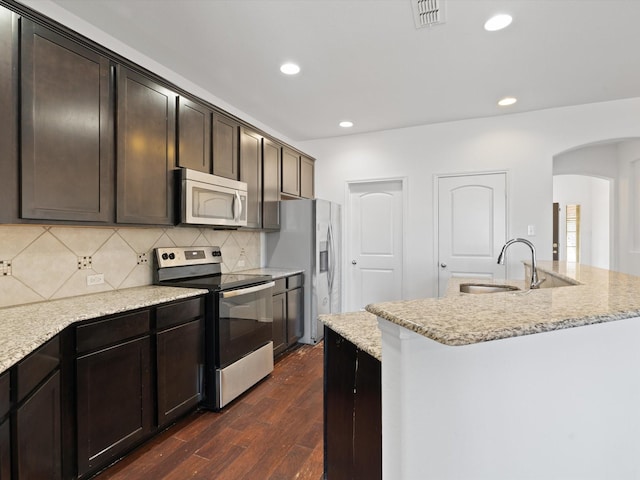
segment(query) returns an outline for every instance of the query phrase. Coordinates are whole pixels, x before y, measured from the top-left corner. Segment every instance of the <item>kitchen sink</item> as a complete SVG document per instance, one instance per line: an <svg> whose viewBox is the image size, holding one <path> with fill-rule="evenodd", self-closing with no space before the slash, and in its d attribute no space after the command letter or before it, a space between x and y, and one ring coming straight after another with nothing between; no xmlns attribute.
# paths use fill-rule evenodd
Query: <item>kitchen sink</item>
<svg viewBox="0 0 640 480"><path fill-rule="evenodd" d="M477 294L484 294L491 293L508 292L519 291L520 288L510 285L483 284L481 283L464 283L460 285L460 293Z"/></svg>

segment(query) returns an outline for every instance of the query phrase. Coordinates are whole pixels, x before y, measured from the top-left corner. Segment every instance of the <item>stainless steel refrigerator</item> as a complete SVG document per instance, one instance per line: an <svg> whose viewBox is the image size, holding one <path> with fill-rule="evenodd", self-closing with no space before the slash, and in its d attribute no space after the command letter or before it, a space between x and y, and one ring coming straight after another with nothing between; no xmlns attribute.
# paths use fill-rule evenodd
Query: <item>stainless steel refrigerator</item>
<svg viewBox="0 0 640 480"><path fill-rule="evenodd" d="M299 341L303 343L314 344L322 340L324 333L322 324L318 319L319 314L338 313L342 311L341 278L341 205L318 199L313 200L301 199L280 201L280 232L266 233L266 266L299 269L304 269L304 323L303 334Z"/></svg>

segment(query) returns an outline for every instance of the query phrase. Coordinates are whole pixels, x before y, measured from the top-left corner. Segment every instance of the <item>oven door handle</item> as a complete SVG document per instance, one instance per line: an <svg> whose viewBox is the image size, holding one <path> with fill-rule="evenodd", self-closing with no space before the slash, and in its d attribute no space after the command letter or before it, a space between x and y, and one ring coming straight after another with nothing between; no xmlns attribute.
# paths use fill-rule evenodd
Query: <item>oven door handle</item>
<svg viewBox="0 0 640 480"><path fill-rule="evenodd" d="M275 286L275 282L272 281L267 283L245 288L238 289L227 291L221 292L220 294L222 298L231 298L237 296L253 293L270 288Z"/></svg>

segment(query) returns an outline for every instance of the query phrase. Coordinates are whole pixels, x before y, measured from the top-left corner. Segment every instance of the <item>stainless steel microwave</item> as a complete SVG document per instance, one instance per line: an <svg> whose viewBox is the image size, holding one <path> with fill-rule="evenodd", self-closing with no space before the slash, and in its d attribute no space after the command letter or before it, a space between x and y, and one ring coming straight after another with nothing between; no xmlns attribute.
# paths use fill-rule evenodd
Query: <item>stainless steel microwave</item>
<svg viewBox="0 0 640 480"><path fill-rule="evenodd" d="M180 223L185 224L218 226L230 228L247 226L247 183L189 169L181 168L179 173L180 185Z"/></svg>

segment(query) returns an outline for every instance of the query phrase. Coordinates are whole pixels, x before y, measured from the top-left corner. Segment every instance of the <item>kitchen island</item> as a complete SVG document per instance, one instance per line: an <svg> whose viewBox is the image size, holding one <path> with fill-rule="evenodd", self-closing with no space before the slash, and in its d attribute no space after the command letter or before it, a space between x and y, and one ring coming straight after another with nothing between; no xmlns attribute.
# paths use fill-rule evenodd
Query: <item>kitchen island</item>
<svg viewBox="0 0 640 480"><path fill-rule="evenodd" d="M521 292L474 295L458 293L455 282L446 298L383 303L368 306L367 311L377 316L381 334L382 366L383 479L566 479L639 478L640 466L636 453L640 446L640 375L636 374L640 367L640 278L584 266L543 262L538 266L541 277L564 279L575 285ZM524 281L514 283L523 288Z"/></svg>

